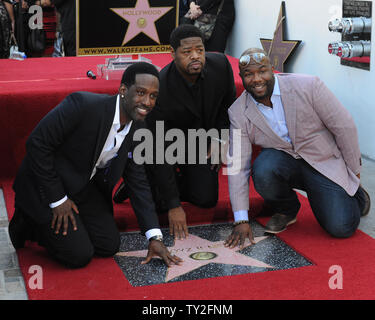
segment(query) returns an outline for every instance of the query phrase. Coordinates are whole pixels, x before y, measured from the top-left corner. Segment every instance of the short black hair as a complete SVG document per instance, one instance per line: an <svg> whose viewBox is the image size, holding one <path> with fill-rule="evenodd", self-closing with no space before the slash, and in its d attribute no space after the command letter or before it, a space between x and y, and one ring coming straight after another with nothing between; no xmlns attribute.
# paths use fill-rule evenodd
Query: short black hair
<svg viewBox="0 0 375 320"><path fill-rule="evenodd" d="M131 86L135 83L135 79L137 74L149 74L153 75L159 79L159 72L154 65L151 64L146 62L137 62L135 63L130 65L124 72L121 80L121 84L126 84L124 85L128 88Z"/></svg>
<svg viewBox="0 0 375 320"><path fill-rule="evenodd" d="M187 24L182 24L173 30L170 36L170 44L175 51L176 51L181 44L180 41L187 38L194 37L199 37L201 38L203 43L204 43L204 39L203 35L199 29L193 25Z"/></svg>

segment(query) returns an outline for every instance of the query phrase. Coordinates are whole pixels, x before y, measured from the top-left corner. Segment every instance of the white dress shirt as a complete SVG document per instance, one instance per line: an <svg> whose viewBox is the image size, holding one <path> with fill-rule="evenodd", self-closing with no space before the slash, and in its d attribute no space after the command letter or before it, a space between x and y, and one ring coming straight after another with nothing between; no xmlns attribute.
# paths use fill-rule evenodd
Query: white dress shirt
<svg viewBox="0 0 375 320"><path fill-rule="evenodd" d="M118 95L116 105L116 109L112 126L110 130L102 151L98 159L91 175L90 181L95 174L98 168L105 168L108 164L113 158L117 157L117 153L123 142L126 136L129 132L132 124L132 120L119 132L117 131L121 128L120 119L120 110L119 97Z"/></svg>
<svg viewBox="0 0 375 320"><path fill-rule="evenodd" d="M249 98L253 101L265 118L267 122L274 132L282 139L291 144L291 141L288 130L286 122L284 109L281 98L281 94L277 76L275 76L275 82L271 100L273 107L268 107L263 104L258 102L248 93L246 103L248 107L249 103L250 103ZM248 220L248 210L241 210L234 212L234 221Z"/></svg>

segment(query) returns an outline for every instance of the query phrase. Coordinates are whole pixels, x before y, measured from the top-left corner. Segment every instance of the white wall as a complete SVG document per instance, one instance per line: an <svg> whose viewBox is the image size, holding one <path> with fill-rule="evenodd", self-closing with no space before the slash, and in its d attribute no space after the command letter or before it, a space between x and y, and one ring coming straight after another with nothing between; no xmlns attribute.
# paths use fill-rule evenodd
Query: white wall
<svg viewBox="0 0 375 320"><path fill-rule="evenodd" d="M358 128L360 146L362 154L375 160L375 29L373 25L372 32L372 44L371 70L367 71L341 65L338 57L329 54L327 48L329 42L341 40L341 34L328 31L328 21L334 17L342 17L342 0L285 0L286 14L286 40L299 40L303 41L286 67L286 72L304 73L319 76L336 95L352 115ZM252 47L262 47L259 38L272 38L276 27L281 1L271 0L256 1L252 0L235 0L236 10L236 20L227 45L227 53L238 58L245 49ZM374 3L372 9L374 14Z"/></svg>

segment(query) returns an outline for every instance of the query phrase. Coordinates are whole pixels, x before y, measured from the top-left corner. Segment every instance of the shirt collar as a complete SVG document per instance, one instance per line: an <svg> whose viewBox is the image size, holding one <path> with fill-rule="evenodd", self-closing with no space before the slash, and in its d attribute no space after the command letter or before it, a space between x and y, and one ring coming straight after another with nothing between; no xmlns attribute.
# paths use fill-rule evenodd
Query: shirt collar
<svg viewBox="0 0 375 320"><path fill-rule="evenodd" d="M278 78L275 74L275 82L274 86L273 95L277 95L280 96L281 94L279 84Z"/></svg>
<svg viewBox="0 0 375 320"><path fill-rule="evenodd" d="M121 125L120 122L120 99L119 95L117 96L116 105L115 114L112 127L113 126L117 132ZM128 135L127 134L130 130L133 120L131 120L124 128L120 133L120 134L124 135Z"/></svg>
<svg viewBox="0 0 375 320"><path fill-rule="evenodd" d="M119 100L120 98L118 94L116 102L115 117L114 115L113 125L120 125L120 105Z"/></svg>

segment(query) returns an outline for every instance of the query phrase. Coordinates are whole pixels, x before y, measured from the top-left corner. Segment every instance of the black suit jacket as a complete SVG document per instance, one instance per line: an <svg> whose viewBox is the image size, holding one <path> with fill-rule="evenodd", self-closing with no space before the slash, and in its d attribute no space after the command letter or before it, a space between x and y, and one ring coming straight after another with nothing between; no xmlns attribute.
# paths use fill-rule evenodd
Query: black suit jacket
<svg viewBox="0 0 375 320"><path fill-rule="evenodd" d="M154 131L154 137L156 136L155 131L155 127L156 121L164 121L164 129L178 128L185 132L185 138L187 138L188 129L197 129L197 123L204 123L207 130L214 128L220 130L229 128L229 120L227 110L235 100L236 96L236 91L232 69L228 60L224 54L206 52L206 63L202 72L201 87L204 96L203 109L203 115L204 119L201 119L202 114L198 112L194 104L194 100L181 75L178 71L173 61L161 70L160 75L160 84L158 100L155 107L146 118L146 122L150 129ZM170 209L179 205L179 193L175 179L174 170L172 166L166 164L153 166L153 179L161 193L162 198L167 201L167 205Z"/></svg>
<svg viewBox="0 0 375 320"><path fill-rule="evenodd" d="M72 199L86 187L113 123L117 96L112 96L82 92L77 92L70 95L44 117L33 131L26 143L26 155L17 174L13 187L16 193L16 204L35 219L41 223L49 221L51 214L48 204L58 201L66 195ZM128 186L131 202L138 219L142 232L159 226L149 185L143 166L134 164L131 154L137 143L133 141L133 136L136 129L142 127L142 123L133 121L130 131L123 142L118 152L118 156L112 160L109 173L102 180L101 189L106 199L112 204L112 190L122 175Z"/></svg>

